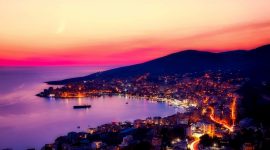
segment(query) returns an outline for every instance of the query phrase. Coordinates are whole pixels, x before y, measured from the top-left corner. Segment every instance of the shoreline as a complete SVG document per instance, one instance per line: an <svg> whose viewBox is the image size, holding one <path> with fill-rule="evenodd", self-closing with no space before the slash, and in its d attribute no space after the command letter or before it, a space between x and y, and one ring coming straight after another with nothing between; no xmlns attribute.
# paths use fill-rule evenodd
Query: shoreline
<svg viewBox="0 0 270 150"><path fill-rule="evenodd" d="M51 87L41 92L39 96L53 98L57 98L61 99L66 98L103 97L116 95L121 97L141 99L161 103L165 103L166 105L178 108L183 107L184 111L164 118L156 117L160 119L168 122L166 123L152 121L148 122L144 120L139 119L143 125L142 127L148 129L149 125L151 130L157 130L160 128L169 128L173 129L179 125L184 125L184 130L191 130L185 132L184 136L186 140L185 146L197 146L199 142L198 139L205 135L209 135L213 138L216 137L221 138L234 133L236 115L236 101L238 98L236 91L244 81L244 79L240 77L239 78L227 79L226 75L210 73L205 73L203 76L190 78L188 77L183 78L177 75L171 76L162 76L155 82L148 78L149 73L130 80L119 80L115 79L108 83L104 81L84 81L81 83L68 84L60 88L55 89ZM132 127L137 129L136 120L132 123L129 123ZM172 123L166 119L171 117L174 118ZM110 134L112 131L105 130L104 134ZM113 123L101 125L102 126L112 126ZM173 141L173 143L178 143L184 139L181 140ZM95 142L88 138L85 138L90 142ZM119 145L119 140L118 143L113 143L114 146ZM179 114L181 114L183 119L179 119ZM106 140L101 138L101 141L106 143ZM152 135L152 140L155 139L155 135ZM96 140L100 140L100 138L93 138ZM124 136L120 138L124 140ZM170 143L166 143L169 147ZM107 144L111 142L108 140ZM224 79L221 78L225 75ZM87 144L88 148L90 143ZM161 133L158 134L160 137ZM152 141L148 139L149 142Z"/></svg>
<svg viewBox="0 0 270 150"><path fill-rule="evenodd" d="M180 113L178 112L171 115L166 116L162 117L158 116L152 117L147 117L143 119L135 119L132 121L123 121L106 123L99 125L95 127L88 128L87 131L79 132L77 132L71 131L66 134L56 138L54 142L50 144L45 144L43 148L52 148L56 146L59 141L60 138L60 141L63 137L67 137L71 134L73 134L73 136L78 137L82 139L86 139L88 136L95 135L101 135L105 133L112 133L123 132L127 130L135 130L141 128L146 128L150 129L157 126L175 126L176 124L177 119L175 118L179 118L179 116L186 118L190 117L191 112ZM180 124L178 125L182 127L186 127L188 126L188 122L185 123L187 124ZM190 137L190 140L192 140L192 137ZM99 142L101 141L96 141Z"/></svg>
<svg viewBox="0 0 270 150"><path fill-rule="evenodd" d="M138 96L127 94L118 93L114 93L112 94L103 94L98 96L92 95L94 96L82 96L84 97L77 96L63 97L45 96L41 96L37 94L36 96L44 98L52 98L61 100L64 99L69 99L86 98L92 98L107 97L120 96L125 98L143 100L151 101L152 102L165 103L170 106L177 107L187 108L191 106L196 107L197 105L196 103L188 102L190 100L186 99L180 100L179 99L167 98L156 97L142 96ZM190 106L186 105L189 104Z"/></svg>

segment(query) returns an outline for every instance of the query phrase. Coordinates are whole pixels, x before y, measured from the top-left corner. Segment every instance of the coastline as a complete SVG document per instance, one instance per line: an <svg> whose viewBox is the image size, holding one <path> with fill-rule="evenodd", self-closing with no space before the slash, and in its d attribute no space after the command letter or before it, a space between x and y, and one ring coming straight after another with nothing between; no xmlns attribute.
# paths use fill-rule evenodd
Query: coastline
<svg viewBox="0 0 270 150"><path fill-rule="evenodd" d="M231 84L232 80L224 80L221 82L218 76L216 81L210 77L210 74L206 73L204 76L188 80L184 79L171 85L167 85L167 78L164 86L156 84L156 85L151 82L147 82L147 75L140 76L132 81L123 81L119 80L113 81L106 85L104 82L99 83L101 81L89 81L89 86L87 81L71 85L66 85L59 89L50 88L41 93L45 97L67 98L70 94L77 98L93 96L93 97L110 96L116 95L129 98L134 98L161 103L165 103L170 106L183 108L185 112L174 114L168 118L172 117L174 121L173 123L167 123L163 124L163 121L155 123L155 121L147 121L140 119L144 124L142 127L147 129L156 130L159 128L175 128L175 126L182 126L184 130L193 130L185 132L183 137L177 141L173 141L172 143L180 143L180 141L187 141L184 144L186 148L192 146L197 147L201 136L208 134L212 137L216 137L221 138L234 132L234 129L236 117L236 101L238 97L235 93L239 85ZM229 101L224 100L222 105L228 109L224 115L224 118L215 116L224 110L220 110L218 103L222 97ZM99 138L94 139L94 141L89 139L92 135L88 133L83 133L85 138L83 139L88 141L86 145L79 145L88 147L92 145L96 140L100 140ZM174 89L176 88L183 89L187 93L186 98L179 99L175 98L178 95L174 92L182 92ZM105 143L106 150L107 146L112 146L117 149L122 145L118 142L111 145L105 142L107 140L101 139L102 140L97 142ZM160 91L155 91L155 88L162 89L166 89L170 87L162 97L158 96ZM100 134L108 134L111 132L122 132L119 130L115 131L105 130L105 132ZM181 114L185 121L184 123L179 120L179 114ZM156 138L156 135L152 135L148 142ZM114 123L102 125L103 126L113 126ZM235 78L235 80L241 83L242 79ZM167 117L157 117L166 121ZM131 125L136 124L136 120L128 124ZM196 95L191 95L192 91L196 91ZM204 97L205 93L209 93L209 97ZM137 126L128 126L135 130ZM131 144L125 144L127 148ZM198 132L196 126L200 127ZM142 86L148 87L145 90ZM121 136L121 140L126 138ZM55 146L55 143L49 146ZM150 145L155 145L155 142ZM142 79L146 81L139 81ZM134 88L132 84L136 85ZM210 89L207 91L203 89ZM215 128L219 129L217 132ZM72 145L72 143L65 143ZM158 147L163 146L159 144ZM174 80L174 77L170 77ZM218 86L220 88L214 88ZM129 135L133 137L135 135ZM140 141L142 139L136 139ZM92 83L97 83L96 85ZM98 130L94 128L93 130Z"/></svg>

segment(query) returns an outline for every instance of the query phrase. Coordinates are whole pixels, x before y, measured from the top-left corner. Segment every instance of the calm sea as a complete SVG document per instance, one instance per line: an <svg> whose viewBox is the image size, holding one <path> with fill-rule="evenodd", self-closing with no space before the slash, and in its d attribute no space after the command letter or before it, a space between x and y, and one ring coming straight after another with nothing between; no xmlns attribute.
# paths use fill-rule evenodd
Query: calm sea
<svg viewBox="0 0 270 150"><path fill-rule="evenodd" d="M0 67L0 149L7 148L11 148L15 150L20 150L28 148L33 148L40 149L45 143L51 143L59 136L64 135L71 131L86 131L87 128L115 121L131 121L140 118L144 118L152 116L167 116L173 114L178 110L163 103L155 103L143 100L131 99L115 96L116 97L71 99L56 100L37 97L34 95L49 86L43 83L46 81L63 79L71 77L83 76L98 71L109 69L110 67L87 67L82 67ZM91 104L92 108L84 110L75 110L71 107L78 104ZM80 125L80 129L76 128ZM128 106L126 103L128 100Z"/></svg>

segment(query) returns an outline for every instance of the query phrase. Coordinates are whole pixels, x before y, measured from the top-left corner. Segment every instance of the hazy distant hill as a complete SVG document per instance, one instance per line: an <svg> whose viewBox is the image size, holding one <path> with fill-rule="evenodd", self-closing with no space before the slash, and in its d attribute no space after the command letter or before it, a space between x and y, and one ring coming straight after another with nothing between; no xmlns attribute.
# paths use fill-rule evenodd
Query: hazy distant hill
<svg viewBox="0 0 270 150"><path fill-rule="evenodd" d="M240 50L218 53L205 52L193 50L188 50L175 53L150 61L143 63L114 69L102 72L91 74L87 76L69 79L64 80L60 81L51 81L47 83L52 84L66 84L66 83L92 79L100 79L123 78L128 78L146 73L150 73L150 75L155 76L169 74L180 74L198 72L204 72L209 70L213 71L222 70L229 70L233 72L237 71L244 76L252 78L254 80L266 80L270 79L270 45L266 45L249 51Z"/></svg>

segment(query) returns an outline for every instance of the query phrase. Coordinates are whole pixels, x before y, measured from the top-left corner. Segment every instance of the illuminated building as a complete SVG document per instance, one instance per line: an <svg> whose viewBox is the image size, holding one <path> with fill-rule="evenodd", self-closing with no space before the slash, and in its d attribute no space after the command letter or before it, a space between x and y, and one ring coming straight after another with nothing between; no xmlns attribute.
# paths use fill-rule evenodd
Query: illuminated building
<svg viewBox="0 0 270 150"><path fill-rule="evenodd" d="M251 143L244 143L242 147L242 150L255 150L255 148L253 144Z"/></svg>
<svg viewBox="0 0 270 150"><path fill-rule="evenodd" d="M188 126L186 129L186 136L188 137L192 137L192 133L191 126Z"/></svg>

